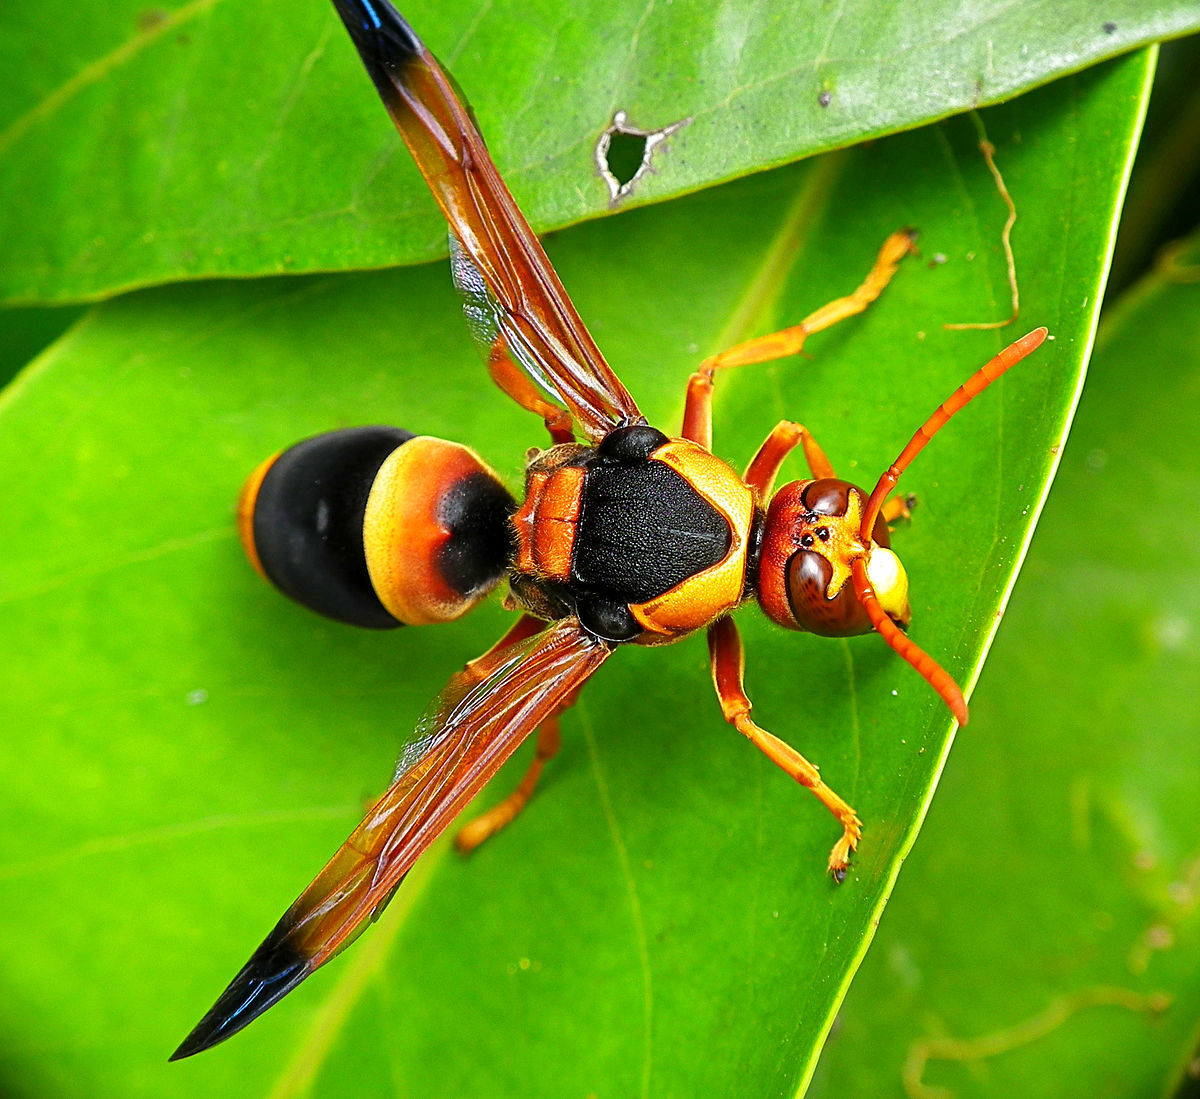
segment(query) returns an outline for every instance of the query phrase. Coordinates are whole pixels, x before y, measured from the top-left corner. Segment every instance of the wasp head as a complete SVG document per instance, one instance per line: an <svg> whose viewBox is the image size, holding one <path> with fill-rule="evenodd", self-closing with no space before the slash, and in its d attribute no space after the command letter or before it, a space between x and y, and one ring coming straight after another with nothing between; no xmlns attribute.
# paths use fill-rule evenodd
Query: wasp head
<svg viewBox="0 0 1200 1099"><path fill-rule="evenodd" d="M861 537L861 525L869 494L845 480L825 478L791 483L780 489L772 499L764 523L757 595L764 612L779 625L825 636L848 636L871 632L873 625L851 582L854 561L864 560L867 578L883 611L902 629L910 620L907 577L903 566L891 548L888 527L881 515L876 517L869 540Z"/></svg>

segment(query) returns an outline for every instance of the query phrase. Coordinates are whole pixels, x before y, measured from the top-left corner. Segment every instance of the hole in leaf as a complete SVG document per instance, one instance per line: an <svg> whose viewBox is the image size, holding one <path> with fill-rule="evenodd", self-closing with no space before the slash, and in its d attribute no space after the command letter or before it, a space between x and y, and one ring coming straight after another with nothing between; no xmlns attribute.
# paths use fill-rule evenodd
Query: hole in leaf
<svg viewBox="0 0 1200 1099"><path fill-rule="evenodd" d="M686 118L656 130L645 130L629 125L625 111L618 111L597 142L595 150L595 159L599 171L609 188L611 205L615 205L631 193L639 181L647 172L654 171L652 160L656 147L692 120Z"/></svg>
<svg viewBox="0 0 1200 1099"><path fill-rule="evenodd" d="M644 162L647 149L647 142L644 136L621 132L611 134L606 160L607 169L622 187L634 179Z"/></svg>

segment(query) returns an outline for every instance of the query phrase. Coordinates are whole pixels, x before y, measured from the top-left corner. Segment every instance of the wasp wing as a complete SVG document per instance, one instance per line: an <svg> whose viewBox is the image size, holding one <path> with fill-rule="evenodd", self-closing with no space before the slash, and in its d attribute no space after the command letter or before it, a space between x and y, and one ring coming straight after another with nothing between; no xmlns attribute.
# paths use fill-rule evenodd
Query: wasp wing
<svg viewBox="0 0 1200 1099"><path fill-rule="evenodd" d="M477 336L494 355L510 354L550 394L563 402L589 439L596 442L618 424L644 421L638 407L601 354L574 307L539 242L503 182L469 113L440 65L388 0L333 0L368 71L449 224L457 248L454 258L455 280L467 300L468 317Z"/></svg>
<svg viewBox="0 0 1200 1099"><path fill-rule="evenodd" d="M464 808L533 729L556 712L608 657L612 649L588 635L573 618L557 621L533 637L476 661L476 674L457 673L427 711L400 760L393 783L318 876L289 909L209 1011L172 1056L172 1060L190 1056L230 1037L283 997L323 963L350 944L380 912L417 858Z"/></svg>

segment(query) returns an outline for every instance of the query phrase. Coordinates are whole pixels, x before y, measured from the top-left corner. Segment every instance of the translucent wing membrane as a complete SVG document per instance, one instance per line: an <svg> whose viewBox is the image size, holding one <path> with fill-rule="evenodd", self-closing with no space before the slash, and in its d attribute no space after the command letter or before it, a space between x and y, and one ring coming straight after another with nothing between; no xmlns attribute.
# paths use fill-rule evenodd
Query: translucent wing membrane
<svg viewBox="0 0 1200 1099"><path fill-rule="evenodd" d="M323 963L350 944L381 911L415 861L480 790L532 730L555 713L606 659L612 650L583 631L575 619L563 619L529 639L487 657L481 674L457 673L423 716L413 741L402 755L394 782L308 888L301 894L210 1010L179 1047L171 1059L190 1056L230 1037L283 997Z"/></svg>
<svg viewBox="0 0 1200 1099"><path fill-rule="evenodd" d="M563 402L587 438L598 441L616 425L643 420L637 406L596 347L538 241L503 182L470 115L437 61L387 0L333 0L385 104L445 216L462 253L455 261L455 279L468 298L468 315L477 337L488 343L488 354L509 354L543 387Z"/></svg>

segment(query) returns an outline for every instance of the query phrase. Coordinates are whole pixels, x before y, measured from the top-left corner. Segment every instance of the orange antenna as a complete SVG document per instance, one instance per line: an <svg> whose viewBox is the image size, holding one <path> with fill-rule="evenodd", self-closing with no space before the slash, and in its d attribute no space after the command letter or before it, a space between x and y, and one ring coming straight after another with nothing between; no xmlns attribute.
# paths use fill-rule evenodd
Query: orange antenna
<svg viewBox="0 0 1200 1099"><path fill-rule="evenodd" d="M875 628L894 651L912 666L934 689L950 709L960 726L966 726L969 716L967 706L961 690L953 678L929 655L904 634L881 608L866 573L866 558L861 556L852 562L852 576L855 593Z"/></svg>
<svg viewBox="0 0 1200 1099"><path fill-rule="evenodd" d="M876 519L885 500L890 496L903 472L933 437L951 418L1010 368L1038 348L1049 334L1045 327L1039 327L1009 345L975 373L944 402L916 432L896 460L880 478L869 499L860 528L860 538L869 544ZM860 557L851 564L855 593L875 628L894 651L911 665L937 692L952 712L961 726L968 722L968 709L961 690L951 676L931 657L905 635L882 609L867 576L865 558Z"/></svg>
<svg viewBox="0 0 1200 1099"><path fill-rule="evenodd" d="M860 538L869 541L875 521L884 502L894 489L902 473L941 428L959 411L1014 365L1038 348L1048 336L1048 330L1043 325L1010 344L976 372L941 405L917 431L896 460L880 478L871 495L860 526Z"/></svg>

